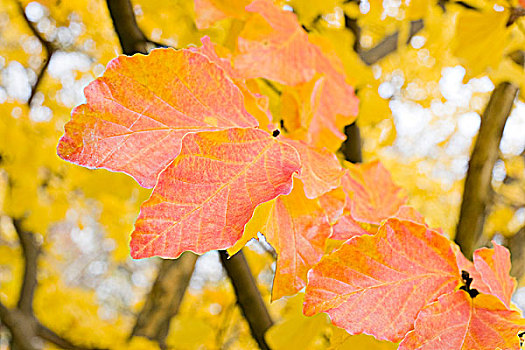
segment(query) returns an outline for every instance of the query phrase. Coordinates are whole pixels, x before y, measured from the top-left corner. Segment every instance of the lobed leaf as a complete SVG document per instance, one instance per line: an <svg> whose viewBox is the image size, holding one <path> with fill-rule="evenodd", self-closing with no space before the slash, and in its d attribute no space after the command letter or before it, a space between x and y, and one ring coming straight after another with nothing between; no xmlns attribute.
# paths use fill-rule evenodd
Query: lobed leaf
<svg viewBox="0 0 525 350"><path fill-rule="evenodd" d="M320 312L325 312L329 314L334 325L345 329L352 334L366 333L380 339L396 342L402 339L412 328L418 312L426 305L442 295L453 291L461 281L452 244L447 238L423 225L412 222L389 218L379 229L376 235L364 235L352 238L346 242L336 251L324 257L309 273L304 308L305 315L313 315Z"/></svg>
<svg viewBox="0 0 525 350"><path fill-rule="evenodd" d="M325 149L313 147L303 141L283 139L283 141L296 149L300 157L302 166L301 171L297 176L304 185L304 190L307 198L314 199L340 186L344 171L335 155Z"/></svg>
<svg viewBox="0 0 525 350"><path fill-rule="evenodd" d="M135 258L142 258L155 255L176 258L184 251L191 250L197 253L203 253L213 249L224 249L232 246L242 235L244 228L258 205L280 195L289 193L292 188L292 175L300 170L300 161L295 149L277 140L267 133L253 128L245 129L235 128L216 132L204 132L187 135L183 140L181 153L159 176L158 182L150 198L143 204L132 235L131 246L131 255Z"/></svg>
<svg viewBox="0 0 525 350"><path fill-rule="evenodd" d="M238 39L238 47L239 53L236 57L234 63L235 68L241 72L244 77L249 78L263 77L287 85L294 85L310 81L314 77L318 48L309 43L307 34L300 26L295 16L292 12L282 10L276 6L269 0L256 0L246 7L247 12L254 13L247 22Z"/></svg>
<svg viewBox="0 0 525 350"><path fill-rule="evenodd" d="M516 286L516 280L510 276L511 263L509 250L493 241L493 249L481 248L475 251L473 255L474 265L476 269L479 273L483 283L483 287L474 280L472 287L479 289L480 292L491 294L498 298L508 307L510 307L511 298Z"/></svg>
<svg viewBox="0 0 525 350"><path fill-rule="evenodd" d="M399 350L419 349L424 350L447 350L451 349L466 350L476 349L485 350L503 349L508 350L520 350L518 333L525 329L525 320L521 318L518 312L507 309L499 299L491 295L480 294L473 299L464 291L460 290L440 297L437 301L424 308L419 314L416 321L414 330L408 333L404 340L400 343Z"/></svg>
<svg viewBox="0 0 525 350"><path fill-rule="evenodd" d="M323 255L326 241L332 231L327 217L317 200L310 199L305 196L302 183L297 178L294 182L294 188L290 194L276 199L266 223L260 230L266 237L268 241L274 248L278 254L277 265L272 288L272 301L287 295L293 295L306 285L308 271L320 260Z"/></svg>
<svg viewBox="0 0 525 350"><path fill-rule="evenodd" d="M148 55L120 56L109 63L103 76L91 83L85 90L87 103L74 109L71 120L65 125L65 134L58 144L58 153L61 158L82 166L124 172L132 176L144 187L153 187L159 174L180 152L182 139L187 133L236 127L255 127L259 122L244 109L242 93L221 68L201 54L187 50L157 49Z"/></svg>

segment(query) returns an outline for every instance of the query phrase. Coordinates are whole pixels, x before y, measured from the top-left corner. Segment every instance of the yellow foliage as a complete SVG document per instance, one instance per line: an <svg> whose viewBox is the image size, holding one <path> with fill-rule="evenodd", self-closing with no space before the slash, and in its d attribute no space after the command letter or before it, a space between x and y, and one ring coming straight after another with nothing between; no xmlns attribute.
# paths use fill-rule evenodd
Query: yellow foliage
<svg viewBox="0 0 525 350"><path fill-rule="evenodd" d="M345 330L332 326L332 335L330 339L330 345L329 349L334 350L392 350L397 349L398 345L390 342L377 340L373 337L368 335L363 334L359 335L352 335L348 334Z"/></svg>
<svg viewBox="0 0 525 350"><path fill-rule="evenodd" d="M461 59L464 66L467 70L467 78L475 77L483 73L489 67L496 67L498 63L503 57L507 36L510 30L505 26L509 16L508 10L498 12L491 9L482 12L478 11L462 11L458 14L456 32L454 43L454 53Z"/></svg>
<svg viewBox="0 0 525 350"><path fill-rule="evenodd" d="M304 294L301 293L288 299L286 308L284 311L284 320L276 324L269 329L265 336L268 343L272 349L279 350L325 349L326 345L324 335L327 331L329 323L328 317L324 314L319 314L312 317L307 317L302 314L302 307Z"/></svg>

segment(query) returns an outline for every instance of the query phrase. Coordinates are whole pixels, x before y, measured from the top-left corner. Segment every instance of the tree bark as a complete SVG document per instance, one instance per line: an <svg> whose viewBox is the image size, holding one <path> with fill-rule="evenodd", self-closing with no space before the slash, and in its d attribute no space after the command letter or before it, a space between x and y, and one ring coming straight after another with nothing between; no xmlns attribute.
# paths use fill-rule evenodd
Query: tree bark
<svg viewBox="0 0 525 350"><path fill-rule="evenodd" d="M395 32L395 33L391 35L384 38L381 42L371 49L366 51L359 51L358 53L364 63L365 62L368 66L372 65L389 54L396 51L398 47L399 36L399 32ZM424 27L424 23L422 19L410 22L410 32L409 36L408 41ZM356 40L360 40L357 37Z"/></svg>
<svg viewBox="0 0 525 350"><path fill-rule="evenodd" d="M171 318L177 314L184 295L192 275L196 261L198 256L191 252L185 252L177 260L163 260L159 269L157 277L148 296L144 306L138 315L131 336L143 336L157 341L162 349L166 348L165 340L168 334L170 322Z"/></svg>
<svg viewBox="0 0 525 350"><path fill-rule="evenodd" d="M128 0L107 0L107 6L124 54L129 55L140 53L147 54L148 50L147 49L148 40L138 26L136 21L131 2Z"/></svg>
<svg viewBox="0 0 525 350"><path fill-rule="evenodd" d="M498 157L500 143L506 121L511 112L514 100L519 87L507 82L498 85L493 92L482 116L480 128L470 160L465 182L462 202L456 232L455 242L460 246L462 251L468 258L472 258L472 254L477 247L484 244L483 231L487 208L491 195L491 184L493 167Z"/></svg>
<svg viewBox="0 0 525 350"><path fill-rule="evenodd" d="M270 349L264 338L265 333L273 324L267 309L261 296L242 250L228 259L227 251L219 251L221 261L232 283L237 299L239 305L245 318L248 322L250 329L252 335L261 349L266 350Z"/></svg>
<svg viewBox="0 0 525 350"><path fill-rule="evenodd" d="M518 232L508 239L507 245L510 251L511 255L512 262L511 275L515 277L519 281L521 281L525 275L525 226L523 226Z"/></svg>
<svg viewBox="0 0 525 350"><path fill-rule="evenodd" d="M355 122L345 127L345 134L347 138L341 146L340 150L344 156L345 160L346 160L352 163L362 163L362 142L359 128Z"/></svg>

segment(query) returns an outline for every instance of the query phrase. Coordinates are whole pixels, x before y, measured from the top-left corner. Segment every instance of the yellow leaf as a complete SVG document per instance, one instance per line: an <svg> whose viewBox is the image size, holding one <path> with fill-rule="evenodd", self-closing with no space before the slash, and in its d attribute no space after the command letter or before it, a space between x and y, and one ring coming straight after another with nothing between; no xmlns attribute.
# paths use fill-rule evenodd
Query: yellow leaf
<svg viewBox="0 0 525 350"><path fill-rule="evenodd" d="M462 10L458 16L457 20L455 41L454 46L454 53L462 62L467 71L466 79L478 76L486 71L487 67L496 67L503 56L509 30L506 25L509 15L508 10L497 12L493 9L484 12L468 10Z"/></svg>

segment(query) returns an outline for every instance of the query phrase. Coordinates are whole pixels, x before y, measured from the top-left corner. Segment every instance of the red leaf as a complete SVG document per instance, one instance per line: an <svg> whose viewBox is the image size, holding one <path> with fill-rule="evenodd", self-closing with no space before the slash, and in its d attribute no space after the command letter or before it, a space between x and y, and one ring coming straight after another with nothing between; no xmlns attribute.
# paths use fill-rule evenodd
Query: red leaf
<svg viewBox="0 0 525 350"><path fill-rule="evenodd" d="M245 9L255 13L247 23L238 40L239 53L235 59L235 67L246 78L262 77L287 85L293 86L315 81L315 85L307 84L311 89L301 89L303 93L307 92L310 96L300 96L299 104L309 104L308 108L301 108L302 113L306 110L312 113L311 116L299 116L301 123L307 121L306 125L300 125L308 134L308 142L318 147L322 145L334 152L338 149L345 136L342 132L344 126L352 123L357 115L359 102L352 86L346 84L341 61L334 59L329 59L320 48L309 41L308 36L298 22L294 14L279 8L269 0L256 0ZM290 133L297 131L290 128Z"/></svg>
<svg viewBox="0 0 525 350"><path fill-rule="evenodd" d="M160 175L156 186L150 198L143 204L132 235L131 248L132 257L141 258L155 255L174 258L186 250L203 253L213 249L224 249L232 246L242 235L245 225L253 214L255 207L280 195L290 193L292 186L292 175L300 169L299 158L295 149L277 140L267 133L256 129L230 129L222 131L190 134L183 139L180 155Z"/></svg>
<svg viewBox="0 0 525 350"><path fill-rule="evenodd" d="M259 125L254 117L247 113L243 104L243 95L222 69L202 55L188 50L158 49L151 52L148 56L136 55L132 57L120 56L109 63L104 75L93 82L85 89L87 103L74 109L71 121L65 125L66 132L58 146L58 154L64 159L83 166L124 172L132 176L144 187L153 187L158 175L180 152L181 140L184 135L191 132L237 127L253 127Z"/></svg>
<svg viewBox="0 0 525 350"><path fill-rule="evenodd" d="M357 222L349 215L344 215L336 223L333 228L333 235L329 238L336 240L345 241L355 236L360 236L366 234L372 234L375 232L367 231Z"/></svg>
<svg viewBox="0 0 525 350"><path fill-rule="evenodd" d="M442 294L451 292L461 282L452 245L448 239L436 232L416 223L394 219L389 219L381 226L376 235L364 235L352 238L343 244L338 250L324 257L309 273L304 306L304 315L312 315L323 311L329 314L334 325L345 329L352 334L364 333L373 335L377 338L396 342L402 339L413 327L413 323L419 311Z"/></svg>
<svg viewBox="0 0 525 350"><path fill-rule="evenodd" d="M189 48L190 51L200 53L204 55L212 62L221 67L234 82L241 91L244 96L244 105L248 112L256 118L260 126L268 130L273 130L274 127L271 123L271 115L268 109L269 101L268 97L251 91L247 85L246 82L239 72L232 67L230 59L220 57L217 53L216 45L212 43L209 37L207 36L201 38L202 46L198 48Z"/></svg>
<svg viewBox="0 0 525 350"><path fill-rule="evenodd" d="M325 149L316 148L309 145L302 141L297 141L283 138L282 141L292 146L298 151L301 161L302 166L300 174L297 176L304 184L305 196L312 199L318 197L340 186L344 171L335 155L329 152Z"/></svg>
<svg viewBox="0 0 525 350"><path fill-rule="evenodd" d="M321 206L324 210L328 218L331 225L335 224L343 214L343 209L345 205L346 201L346 195L340 186L339 188L335 189L324 194L319 197L319 201Z"/></svg>
<svg viewBox="0 0 525 350"><path fill-rule="evenodd" d="M483 287L479 286L474 279L472 288L476 288L481 292L491 294L497 297L509 308L512 295L516 287L516 280L510 276L511 263L510 258L510 254L507 249L493 241L494 249L483 248L476 250L473 255L474 265L484 283ZM484 287L486 285L486 291Z"/></svg>
<svg viewBox="0 0 525 350"><path fill-rule="evenodd" d="M407 198L402 189L393 182L389 173L378 160L374 162L358 165L348 163L348 172L342 179L343 188L347 193L347 208L354 220L377 225L383 220L396 214L400 207L406 202Z"/></svg>
<svg viewBox="0 0 525 350"><path fill-rule="evenodd" d="M240 53L235 59L234 65L242 74L246 78L252 78L263 77L287 85L294 85L309 81L314 78L317 58L319 49L308 41L308 36L299 24L295 16L292 12L281 10L269 0L256 0L246 7L246 11L256 13L248 21L238 40L238 49Z"/></svg>
<svg viewBox="0 0 525 350"><path fill-rule="evenodd" d="M424 308L419 314L413 331L409 332L399 346L400 350L418 349L425 350L448 350L452 349L463 350L478 349L476 350L512 349L519 350L519 343L518 332L525 329L525 320L521 318L518 312L507 309L499 299L491 295L480 294L473 299L465 291L458 291L443 296L433 303Z"/></svg>
<svg viewBox="0 0 525 350"><path fill-rule="evenodd" d="M266 236L268 241L275 249L278 254L277 265L272 291L272 301L284 296L294 294L306 285L307 275L308 270L320 260L323 254L326 240L331 235L331 228L326 215L317 200L309 199L305 196L302 183L298 180L294 180L294 188L290 194L276 199L265 226L259 230Z"/></svg>

